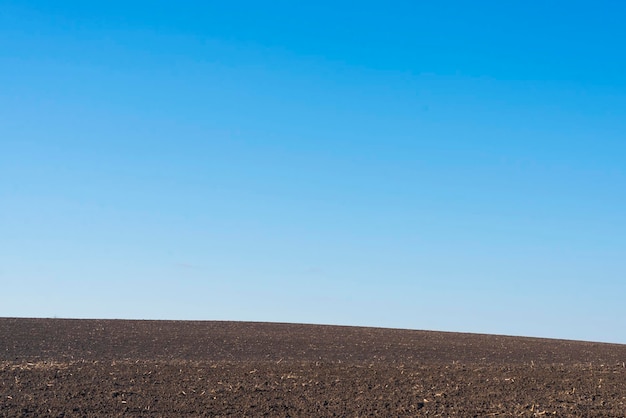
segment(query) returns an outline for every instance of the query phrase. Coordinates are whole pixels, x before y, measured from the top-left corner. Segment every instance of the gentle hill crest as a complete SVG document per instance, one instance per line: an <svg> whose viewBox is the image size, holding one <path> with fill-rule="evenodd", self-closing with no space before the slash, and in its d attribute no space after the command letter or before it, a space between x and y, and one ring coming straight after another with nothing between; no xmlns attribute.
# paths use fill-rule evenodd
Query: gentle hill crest
<svg viewBox="0 0 626 418"><path fill-rule="evenodd" d="M55 360L60 361L84 360L145 359L213 361L310 361L358 363L385 362L415 364L476 363L505 364L616 364L626 361L626 345L540 338L445 332L344 326L277 323L221 321L118 320L72 319L0 318L0 359L7 361Z"/></svg>

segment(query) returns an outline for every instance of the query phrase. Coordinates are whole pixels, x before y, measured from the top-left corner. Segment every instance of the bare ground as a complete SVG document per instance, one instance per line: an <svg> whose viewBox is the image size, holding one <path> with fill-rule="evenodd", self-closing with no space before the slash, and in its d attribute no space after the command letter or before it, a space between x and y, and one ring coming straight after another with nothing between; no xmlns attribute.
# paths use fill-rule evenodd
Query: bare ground
<svg viewBox="0 0 626 418"><path fill-rule="evenodd" d="M170 417L182 416L319 417L342 416L442 416L477 417L496 416L625 417L626 413L626 345L500 336L371 328L241 322L26 319L0 318L0 416L98 417L103 416Z"/></svg>

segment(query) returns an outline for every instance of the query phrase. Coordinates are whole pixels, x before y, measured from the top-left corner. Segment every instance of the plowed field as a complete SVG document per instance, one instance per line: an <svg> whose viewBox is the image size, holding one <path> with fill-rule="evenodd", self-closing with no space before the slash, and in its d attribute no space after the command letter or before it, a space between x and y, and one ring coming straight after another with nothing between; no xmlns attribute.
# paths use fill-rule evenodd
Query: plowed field
<svg viewBox="0 0 626 418"><path fill-rule="evenodd" d="M0 416L69 417L131 416L135 417L220 416L278 417L437 416L481 417L494 416L626 417L626 345L470 334L370 328L265 323L223 322L28 319L0 318Z"/></svg>

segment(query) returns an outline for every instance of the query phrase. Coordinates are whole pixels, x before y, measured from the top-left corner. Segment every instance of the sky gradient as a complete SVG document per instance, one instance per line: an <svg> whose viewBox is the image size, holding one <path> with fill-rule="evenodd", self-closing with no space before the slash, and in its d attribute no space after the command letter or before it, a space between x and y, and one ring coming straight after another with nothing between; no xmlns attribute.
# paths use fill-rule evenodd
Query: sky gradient
<svg viewBox="0 0 626 418"><path fill-rule="evenodd" d="M534 1L518 2L485 1L395 2L296 2L0 1L0 285L0 316L103 318L243 320L340 324L538 336L626 343L626 52L626 5L619 2Z"/></svg>

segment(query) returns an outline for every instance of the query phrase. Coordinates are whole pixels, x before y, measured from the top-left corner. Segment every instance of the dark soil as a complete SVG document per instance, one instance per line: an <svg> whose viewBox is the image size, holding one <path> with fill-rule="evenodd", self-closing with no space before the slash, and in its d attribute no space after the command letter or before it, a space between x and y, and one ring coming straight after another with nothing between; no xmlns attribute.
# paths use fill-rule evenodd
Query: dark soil
<svg viewBox="0 0 626 418"><path fill-rule="evenodd" d="M101 416L167 417L186 416L314 417L345 416L457 416L461 417L518 416L626 417L626 345L470 334L349 327L260 323L35 319L0 319L0 416L96 417Z"/></svg>

